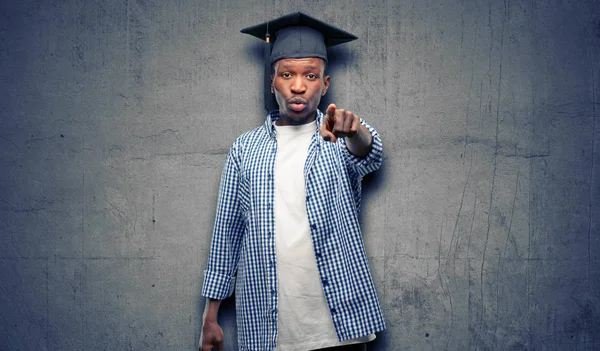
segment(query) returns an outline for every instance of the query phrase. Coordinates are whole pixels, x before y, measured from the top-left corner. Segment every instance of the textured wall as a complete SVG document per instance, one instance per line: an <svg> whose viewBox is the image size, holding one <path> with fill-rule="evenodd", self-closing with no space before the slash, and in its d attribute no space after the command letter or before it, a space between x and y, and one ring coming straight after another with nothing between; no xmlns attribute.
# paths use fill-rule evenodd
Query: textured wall
<svg viewBox="0 0 600 351"><path fill-rule="evenodd" d="M339 3L324 1L268 1L251 5L225 0L205 4L194 0L4 1L0 6L1 113L0 132L0 350L195 350L203 304L199 291L211 234L219 178L227 149L239 134L263 122L261 42L238 32L240 28L299 9L355 33L361 39L333 50L332 87L326 99L357 113L381 131L386 151L385 167L365 181L363 227L372 270L387 319L388 330L380 334L370 350L564 350L600 349L600 1L552 1L398 0ZM226 350L235 347L234 310L231 301L223 306L221 320L228 338Z"/></svg>

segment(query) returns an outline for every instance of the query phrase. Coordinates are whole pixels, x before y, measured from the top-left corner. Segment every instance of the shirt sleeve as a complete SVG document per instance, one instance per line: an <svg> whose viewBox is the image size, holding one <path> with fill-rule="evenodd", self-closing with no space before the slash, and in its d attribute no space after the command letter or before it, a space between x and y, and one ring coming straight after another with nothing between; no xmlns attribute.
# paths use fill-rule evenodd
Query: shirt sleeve
<svg viewBox="0 0 600 351"><path fill-rule="evenodd" d="M233 292L234 284L234 277L240 257L240 250L245 226L240 205L239 192L240 171L236 155L236 143L228 152L224 167L222 172L212 239L207 266L204 276L202 295L208 298L220 300L230 296Z"/></svg>
<svg viewBox="0 0 600 351"><path fill-rule="evenodd" d="M357 157L350 152L347 147L345 138L338 139L341 149L347 164L352 171L360 178L364 177L367 174L376 170L381 166L383 159L383 144L378 132L361 118L361 125L365 126L369 131L373 139L371 151L363 158Z"/></svg>

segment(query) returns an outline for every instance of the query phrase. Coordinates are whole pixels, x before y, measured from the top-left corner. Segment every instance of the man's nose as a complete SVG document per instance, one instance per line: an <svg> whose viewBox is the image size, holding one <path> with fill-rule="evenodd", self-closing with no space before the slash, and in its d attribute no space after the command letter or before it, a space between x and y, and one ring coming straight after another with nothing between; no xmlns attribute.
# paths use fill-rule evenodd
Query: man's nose
<svg viewBox="0 0 600 351"><path fill-rule="evenodd" d="M306 90L306 86L302 77L295 77L291 85L291 91L296 94L301 94L305 92Z"/></svg>

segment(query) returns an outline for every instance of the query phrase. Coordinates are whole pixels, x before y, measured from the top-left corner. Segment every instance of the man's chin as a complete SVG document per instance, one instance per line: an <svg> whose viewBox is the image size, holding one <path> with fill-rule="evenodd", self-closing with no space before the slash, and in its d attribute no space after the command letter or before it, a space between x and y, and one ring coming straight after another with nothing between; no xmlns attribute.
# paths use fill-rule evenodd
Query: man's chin
<svg viewBox="0 0 600 351"><path fill-rule="evenodd" d="M313 117L316 116L316 111L309 112L306 108L301 111L296 111L287 109L282 114L280 109L280 116L281 122L288 124L303 124L307 123L312 122Z"/></svg>

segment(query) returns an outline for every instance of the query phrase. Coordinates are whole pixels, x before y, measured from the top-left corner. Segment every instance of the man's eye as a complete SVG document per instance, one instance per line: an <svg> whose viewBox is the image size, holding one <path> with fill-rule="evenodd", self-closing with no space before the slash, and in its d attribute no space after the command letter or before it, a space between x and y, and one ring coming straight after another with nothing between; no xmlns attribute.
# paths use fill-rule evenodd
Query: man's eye
<svg viewBox="0 0 600 351"><path fill-rule="evenodd" d="M309 74L306 76L310 79L316 79L319 77L315 74Z"/></svg>
<svg viewBox="0 0 600 351"><path fill-rule="evenodd" d="M291 74L289 73L282 73L281 77L282 76L284 78L290 78L291 76Z"/></svg>

